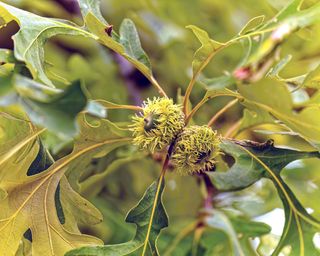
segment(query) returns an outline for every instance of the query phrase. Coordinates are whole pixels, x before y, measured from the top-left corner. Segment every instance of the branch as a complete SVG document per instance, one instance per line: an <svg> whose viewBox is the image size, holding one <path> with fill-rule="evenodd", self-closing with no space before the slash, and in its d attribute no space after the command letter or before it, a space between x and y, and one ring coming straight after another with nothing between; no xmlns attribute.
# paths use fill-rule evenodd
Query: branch
<svg viewBox="0 0 320 256"><path fill-rule="evenodd" d="M209 177L206 173L201 173L201 176L205 185L207 193L207 194L204 200L204 206L205 210L209 210L213 208L213 199L219 192L215 186L212 183Z"/></svg>

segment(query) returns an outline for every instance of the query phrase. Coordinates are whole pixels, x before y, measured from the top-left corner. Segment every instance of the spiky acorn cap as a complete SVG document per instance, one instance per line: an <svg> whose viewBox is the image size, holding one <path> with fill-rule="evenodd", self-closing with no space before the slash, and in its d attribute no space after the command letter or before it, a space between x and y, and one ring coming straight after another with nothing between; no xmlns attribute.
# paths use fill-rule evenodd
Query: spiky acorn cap
<svg viewBox="0 0 320 256"><path fill-rule="evenodd" d="M195 125L185 128L179 135L176 141L171 159L172 163L178 171L182 174L189 174L198 173L204 171L210 171L214 166L216 162L216 157L220 154L219 149L220 138L218 137L217 133L207 126L197 126Z"/></svg>
<svg viewBox="0 0 320 256"><path fill-rule="evenodd" d="M131 125L131 129L133 132L134 139L133 142L141 148L148 149L152 152L156 150L161 150L170 144L173 140L181 131L185 127L184 115L181 109L181 106L173 103L173 100L168 98L156 98L151 99L147 99L143 104L143 110L144 111L133 117L133 124Z"/></svg>

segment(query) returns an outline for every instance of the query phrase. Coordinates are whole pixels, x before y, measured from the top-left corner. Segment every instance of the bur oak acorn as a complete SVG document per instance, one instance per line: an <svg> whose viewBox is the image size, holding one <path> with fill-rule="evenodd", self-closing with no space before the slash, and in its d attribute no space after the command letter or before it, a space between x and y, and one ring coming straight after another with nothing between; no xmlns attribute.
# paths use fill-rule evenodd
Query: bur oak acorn
<svg viewBox="0 0 320 256"><path fill-rule="evenodd" d="M169 145L180 132L181 132L185 125L185 117L183 113L180 105L174 103L172 99L156 97L152 99L147 99L143 104L143 111L133 117L133 124L130 126L134 136L133 143L141 148L150 150L152 152L163 149Z"/></svg>
<svg viewBox="0 0 320 256"><path fill-rule="evenodd" d="M216 157L220 154L219 147L220 139L216 131L213 131L210 127L206 126L202 126L192 125L194 126L187 127L178 135L173 151L171 158L172 163L178 171L182 174L191 174L198 173L204 171L210 171L214 166L216 162Z"/></svg>

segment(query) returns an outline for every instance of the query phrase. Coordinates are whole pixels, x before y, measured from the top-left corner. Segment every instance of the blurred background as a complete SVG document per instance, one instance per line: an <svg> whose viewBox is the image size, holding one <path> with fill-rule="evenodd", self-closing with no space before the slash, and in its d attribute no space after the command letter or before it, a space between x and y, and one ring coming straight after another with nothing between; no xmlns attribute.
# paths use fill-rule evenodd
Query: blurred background
<svg viewBox="0 0 320 256"><path fill-rule="evenodd" d="M191 64L193 55L199 44L194 36L185 26L192 24L206 30L213 39L224 42L235 36L252 17L263 15L269 19L290 1L286 0L182 0L102 0L101 7L103 15L117 32L123 18L130 18L135 22L144 48L151 60L155 77L172 98L179 102L179 96L187 87L191 74ZM63 89L67 84L66 80L83 79L91 99L105 99L116 103L140 105L144 99L157 95L154 89L143 75L120 56L91 40L83 38L59 36L48 41L46 45L46 61L48 65L48 75ZM104 216L104 220L100 225L82 227L83 232L95 235L103 239L106 244L119 243L131 239L134 234L134 227L124 222L125 214L140 199L148 185L158 177L160 165L158 158L141 154L133 154L130 158L130 149L117 149L105 158L92 161L89 166L84 166L82 180L94 174L110 169L100 182L82 188L80 192L100 209ZM262 180L241 192L219 193L215 203L215 207L234 212L247 218L262 221L272 225L272 234L260 238L264 242L259 249L263 255L268 255L275 246L281 234L284 221L282 206L275 190L270 181ZM189 176L181 176L169 171L167 176L164 203L170 217L170 227L163 232L159 240L160 251L165 252L169 243L177 233L196 218L202 206L201 190L197 177ZM319 163L315 160L299 160L289 165L283 173L283 177L302 203L314 217L320 218L319 191L320 180ZM303 74L320 63L320 45L318 41L320 31L319 27L311 31L304 30L290 37L289 41L283 44L281 55L292 54L292 60L281 73L284 78ZM6 0L5 2L23 9L43 16L71 20L79 25L83 23L76 0ZM233 72L244 54L242 44L235 44L218 54L204 71L204 78L217 78ZM286 145L303 150L311 149L306 143L295 137L283 135L267 134L261 131L271 129L269 125L262 125L238 134L237 139L249 139L262 142L270 138L274 139L277 146ZM206 104L196 115L194 121L198 124L206 124L210 118L231 99L221 97ZM45 144L56 159L65 155L72 149L72 142L62 141L53 134L47 134L44 139ZM242 117L242 108L238 104L223 115L215 124L214 128L223 133ZM14 45L10 37L20 29L16 23L12 22L0 30L0 48L13 49ZM204 85L197 83L191 97L191 103L197 103L205 93ZM130 113L123 111L110 111L109 118L114 121L127 121ZM308 96L301 93L296 95L297 100ZM185 255L183 251L175 251L171 255ZM306 6L318 1L304 1ZM315 242L320 240L319 235L314 238ZM114 159L122 159L121 163ZM257 239L254 244L259 245Z"/></svg>

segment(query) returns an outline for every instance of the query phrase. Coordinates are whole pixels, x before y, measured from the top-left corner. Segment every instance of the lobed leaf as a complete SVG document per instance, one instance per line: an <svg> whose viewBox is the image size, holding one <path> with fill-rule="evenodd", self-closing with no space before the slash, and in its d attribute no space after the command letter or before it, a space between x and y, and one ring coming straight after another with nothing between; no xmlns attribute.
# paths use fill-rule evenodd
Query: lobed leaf
<svg viewBox="0 0 320 256"><path fill-rule="evenodd" d="M29 68L34 78L39 80L49 86L54 87L52 82L47 76L45 70L45 66L44 45L47 40L56 35L78 35L95 39L97 39L95 36L69 22L60 20L42 17L34 14L11 6L4 3L0 2L0 17L4 20L6 24L12 21L15 21L19 24L20 28L19 32L13 36L15 47L14 54L16 59L20 61L26 62L27 67Z"/></svg>
<svg viewBox="0 0 320 256"><path fill-rule="evenodd" d="M208 212L208 216L205 221L208 226L207 234L205 234L203 240L202 245L207 249L207 255L212 255L213 251L219 246L212 247L212 241L214 241L217 234L216 232L212 233L212 229L222 231L227 237L229 243L228 250L231 254L230 255L240 256L257 255L251 244L247 242L251 240L249 238L260 237L270 232L270 227L263 223L248 220L239 216L233 217L228 215L222 211L214 209Z"/></svg>
<svg viewBox="0 0 320 256"><path fill-rule="evenodd" d="M226 173L214 173L210 174L213 182L219 189L226 190L233 190L245 188L261 178L266 178L271 179L274 184L283 203L286 218L285 225L279 244L272 255L278 255L284 246L288 245L292 246L291 255L315 255L317 251L313 243L313 237L320 227L320 222L312 217L307 212L297 199L291 190L282 179L280 175L281 170L289 163L295 160L300 159L314 157L320 158L320 152L302 152L286 149L275 148L272 144L268 143L264 144L259 144L247 142L238 142L224 141L221 147L227 153L231 155L235 158L235 163Z"/></svg>
<svg viewBox="0 0 320 256"><path fill-rule="evenodd" d="M90 32L97 36L100 42L107 47L119 54L125 58L135 66L141 73L145 75L154 86L158 89L161 94L165 95L165 93L153 76L151 66L149 59L147 55L141 46L139 36L136 28L133 22L129 19L124 19L121 24L120 27L119 35L114 31L112 26L108 24L102 16L99 10L99 5L100 1L78 0L80 5L83 18L87 27Z"/></svg>
<svg viewBox="0 0 320 256"><path fill-rule="evenodd" d="M99 21L107 25L108 25L107 21L104 19L101 13L100 8L101 0L78 0L78 1L82 15L85 17L90 13L92 14L99 19Z"/></svg>
<svg viewBox="0 0 320 256"><path fill-rule="evenodd" d="M159 234L162 229L168 226L168 218L162 202L162 195L164 187L164 183L154 182L146 191L142 198L136 206L130 210L126 218L126 222L136 224L136 232L135 236L131 241L121 244L101 246L89 247L80 248L67 253L66 256L81 256L90 255L101 256L112 255L116 256L125 255L129 255L137 253L141 253L143 247L147 244L147 249L148 255L159 255L156 245ZM151 229L149 229L149 224L151 220ZM158 190L158 186L160 186L160 190Z"/></svg>
<svg viewBox="0 0 320 256"><path fill-rule="evenodd" d="M123 46L127 55L134 60L136 60L141 63L150 70L150 74L151 72L151 65L148 57L142 48L141 45L138 33L134 24L130 19L124 19L120 27L120 42Z"/></svg>
<svg viewBox="0 0 320 256"><path fill-rule="evenodd" d="M224 44L213 40L210 38L207 32L193 25L190 25L186 27L192 30L192 31L196 36L200 42L201 43L201 47L196 51L192 64L193 72L193 76L197 76L198 73L202 71L202 70L208 63L214 55Z"/></svg>
<svg viewBox="0 0 320 256"><path fill-rule="evenodd" d="M242 116L241 122L239 127L238 132L239 133L245 130L253 127L258 125L270 123L275 123L275 121L274 119L268 112L261 109L256 109L258 108L254 109L244 109L243 114L243 118Z"/></svg>
<svg viewBox="0 0 320 256"><path fill-rule="evenodd" d="M227 172L215 172L207 174L211 177L214 184L219 190L238 190L249 186L264 176L266 171L265 171L263 166L256 162L247 152L244 148L248 148L251 152L268 165L274 172L280 172L287 165L291 162L298 159L311 158L316 157L320 158L320 154L317 152L306 152L274 147L272 141L268 141L262 144L247 142L235 141L224 139L220 146L221 150L234 158L235 162Z"/></svg>
<svg viewBox="0 0 320 256"><path fill-rule="evenodd" d="M89 138L84 136L82 141L76 145L72 153L53 163L48 167L44 152L37 141L37 137L41 131L37 131L29 122L21 121L1 116L1 125L7 127L16 127L22 136L13 136L14 134L8 133L1 142L1 150L0 161L1 169L0 174L1 178L0 188L7 193L0 202L1 207L0 218L0 251L5 252L8 256L15 255L23 235L29 229L33 255L62 255L71 249L87 245L101 244L101 240L80 233L77 224L85 222L93 224L101 221L101 215L90 203L78 195L70 186L64 176L70 163L78 162L78 169L83 158L106 151L108 147L112 147L114 143L128 143L131 138L124 138L113 132L113 128L102 137L96 136ZM86 126L87 130L82 126L81 134L95 134L100 127Z"/></svg>
<svg viewBox="0 0 320 256"><path fill-rule="evenodd" d="M235 71L235 75L241 80L256 81L263 77L274 60L274 56L281 43L293 33L298 30L310 26L319 22L320 4L317 3L306 9L300 10L303 0L294 0L281 10L275 17L259 27L251 33L253 35L258 35L267 34L267 37L261 41L250 55L246 63L240 68ZM232 39L236 41L243 38L245 36L252 36L249 34L241 36ZM283 61L287 62L288 60Z"/></svg>
<svg viewBox="0 0 320 256"><path fill-rule="evenodd" d="M75 136L78 132L76 121L76 116L84 109L87 104L87 98L82 88L80 81L76 81L72 84L64 91L48 87L27 78L20 76L16 76L15 81L15 87L19 95L18 101L24 108L30 119L36 124L48 128L48 130L56 132L58 136L66 138Z"/></svg>
<svg viewBox="0 0 320 256"><path fill-rule="evenodd" d="M293 131L299 134L316 148L320 149L320 129L318 125L320 121L320 112L318 107L308 107L296 114L293 110L293 104L290 93L287 87L284 83L279 82L269 79L264 79L258 83L250 85L239 85L239 92L244 98L243 104L249 109L254 110L258 108L263 111L267 112L282 122ZM273 96L277 94L277 98Z"/></svg>

